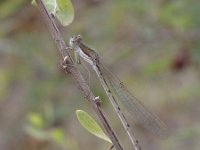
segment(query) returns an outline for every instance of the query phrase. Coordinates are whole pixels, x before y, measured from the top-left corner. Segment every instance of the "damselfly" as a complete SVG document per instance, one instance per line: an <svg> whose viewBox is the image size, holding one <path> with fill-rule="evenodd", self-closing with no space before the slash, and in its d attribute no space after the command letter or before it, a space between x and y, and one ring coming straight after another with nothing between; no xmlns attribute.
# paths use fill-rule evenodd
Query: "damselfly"
<svg viewBox="0 0 200 150"><path fill-rule="evenodd" d="M132 142L136 147L137 141L131 130L131 128L127 121L127 120L121 110L115 98L115 94L117 96L119 100L131 114L133 119L148 129L162 138L164 138L168 136L167 128L166 127L164 123L155 115L140 101L132 94L129 91L117 77L113 74L102 64L98 54L92 49L88 47L84 44L82 43L82 39L79 34L78 36L74 36L70 38L69 44L71 48L75 50L75 53L92 66L92 67L96 73L110 101L113 106L115 111L120 119Z"/></svg>

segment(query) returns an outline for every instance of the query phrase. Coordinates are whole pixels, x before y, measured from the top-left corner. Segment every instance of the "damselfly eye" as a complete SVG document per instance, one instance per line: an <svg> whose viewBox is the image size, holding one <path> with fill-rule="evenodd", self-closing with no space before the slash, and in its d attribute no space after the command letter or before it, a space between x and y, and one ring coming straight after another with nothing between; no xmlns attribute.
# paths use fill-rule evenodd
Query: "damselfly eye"
<svg viewBox="0 0 200 150"><path fill-rule="evenodd" d="M77 35L76 37L76 41L81 41L82 39L81 35Z"/></svg>
<svg viewBox="0 0 200 150"><path fill-rule="evenodd" d="M81 39L81 35L77 35L77 39Z"/></svg>

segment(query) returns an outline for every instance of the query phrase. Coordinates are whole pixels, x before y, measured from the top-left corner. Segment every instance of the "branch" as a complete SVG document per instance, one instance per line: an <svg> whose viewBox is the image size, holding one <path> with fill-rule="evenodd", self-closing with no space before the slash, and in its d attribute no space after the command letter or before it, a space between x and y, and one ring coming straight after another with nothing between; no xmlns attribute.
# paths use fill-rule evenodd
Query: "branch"
<svg viewBox="0 0 200 150"><path fill-rule="evenodd" d="M95 101L95 97L93 93L91 91L85 80L78 70L74 65L71 57L69 53L69 47L67 47L55 22L53 15L49 14L49 13L45 7L43 1L41 0L36 0L39 9L42 16L43 17L45 22L48 27L55 42L63 58L67 58L64 63L66 67L64 67L65 72L71 76L73 78L77 85L79 89L83 94L85 98L89 101L100 120L105 129L113 144L117 150L123 150L113 130L109 124L101 108L101 105L97 102Z"/></svg>

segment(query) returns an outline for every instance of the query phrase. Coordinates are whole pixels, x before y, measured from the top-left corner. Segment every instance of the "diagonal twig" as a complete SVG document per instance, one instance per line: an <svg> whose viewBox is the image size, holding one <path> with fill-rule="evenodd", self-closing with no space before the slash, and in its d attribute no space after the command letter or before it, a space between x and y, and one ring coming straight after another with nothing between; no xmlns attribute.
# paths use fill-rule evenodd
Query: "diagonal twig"
<svg viewBox="0 0 200 150"><path fill-rule="evenodd" d="M91 92L90 88L87 84L85 80L78 70L73 64L73 62L69 53L69 49L66 45L56 24L54 20L54 19L53 15L49 14L42 0L36 0L38 7L43 18L50 31L53 38L64 60L65 57L65 66L64 68L65 72L69 74L74 80L79 89L83 94L85 98L89 101L97 115L107 133L111 140L114 146L117 150L123 150L122 146L120 145L119 141L110 125L109 124L101 108L101 106L96 100L95 102L95 97L93 93Z"/></svg>

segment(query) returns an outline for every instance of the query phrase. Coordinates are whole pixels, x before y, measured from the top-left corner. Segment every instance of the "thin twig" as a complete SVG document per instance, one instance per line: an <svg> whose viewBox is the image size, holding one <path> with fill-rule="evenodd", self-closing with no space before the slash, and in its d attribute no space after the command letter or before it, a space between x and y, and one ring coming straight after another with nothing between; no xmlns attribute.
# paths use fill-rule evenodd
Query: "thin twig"
<svg viewBox="0 0 200 150"><path fill-rule="evenodd" d="M121 110L118 104L109 87L107 83L105 78L104 78L102 73L103 73L99 67L95 66L93 66L93 68L95 71L107 95L113 107L121 122L124 128L127 133L132 144L135 150L141 150L141 146L140 146L138 141L134 133L127 120L125 116Z"/></svg>
<svg viewBox="0 0 200 150"><path fill-rule="evenodd" d="M45 7L44 4L42 0L36 0L37 4L42 16L43 16L44 20L47 25L58 48L63 58L67 58L64 63L66 67L64 67L65 72L67 73L73 78L77 85L79 89L83 94L86 99L90 102L93 108L96 113L109 136L113 144L117 150L123 150L113 130L109 124L102 110L100 104L95 101L95 97L93 93L91 91L85 80L78 70L73 64L73 62L70 55L68 51L69 49L66 45L59 31L52 15L51 16Z"/></svg>

